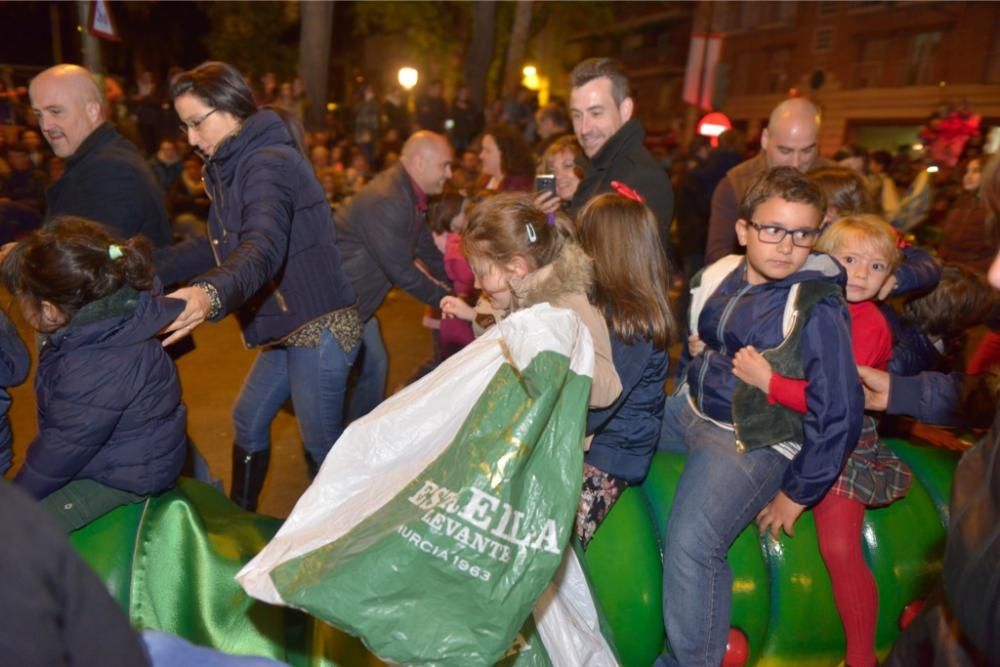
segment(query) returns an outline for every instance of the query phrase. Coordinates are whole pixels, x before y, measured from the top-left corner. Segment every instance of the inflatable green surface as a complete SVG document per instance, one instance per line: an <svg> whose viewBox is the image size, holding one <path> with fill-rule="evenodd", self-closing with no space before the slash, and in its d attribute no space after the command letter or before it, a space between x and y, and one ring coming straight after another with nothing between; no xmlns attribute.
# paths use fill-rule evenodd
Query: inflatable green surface
<svg viewBox="0 0 1000 667"><path fill-rule="evenodd" d="M140 504L122 507L71 535L73 545L101 576L137 628L156 628L231 654L268 656L298 666L364 667L383 664L355 639L301 612L254 601L245 595L232 576L275 534L280 521L243 512L209 486L183 479L174 490ZM833 602L828 575L819 556L812 517L807 512L796 525L796 537L775 542L758 536L753 525L741 534L729 552L734 574L732 626L739 641L745 639L746 663L741 660L739 645L727 657L727 663L769 666L837 665L843 658L843 634ZM661 540L684 457L658 453L643 487L627 489L591 543L584 560L614 643L624 667L648 667L663 649ZM941 570L948 498L957 453L892 439L888 445L913 468L914 483L908 496L890 507L866 512L864 533L867 556L878 583L880 600L877 642L880 655L887 653L899 632L899 620L905 606L924 597L935 585ZM504 664L546 664L544 660L528 663L526 654Z"/></svg>

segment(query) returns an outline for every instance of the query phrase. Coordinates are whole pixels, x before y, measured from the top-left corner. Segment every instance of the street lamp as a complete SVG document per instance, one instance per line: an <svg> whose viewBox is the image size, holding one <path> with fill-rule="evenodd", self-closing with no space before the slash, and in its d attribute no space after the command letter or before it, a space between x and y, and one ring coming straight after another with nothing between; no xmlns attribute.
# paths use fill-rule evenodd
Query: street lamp
<svg viewBox="0 0 1000 667"><path fill-rule="evenodd" d="M398 82L405 90L410 91L416 86L419 76L417 70L411 67L401 67L398 72Z"/></svg>

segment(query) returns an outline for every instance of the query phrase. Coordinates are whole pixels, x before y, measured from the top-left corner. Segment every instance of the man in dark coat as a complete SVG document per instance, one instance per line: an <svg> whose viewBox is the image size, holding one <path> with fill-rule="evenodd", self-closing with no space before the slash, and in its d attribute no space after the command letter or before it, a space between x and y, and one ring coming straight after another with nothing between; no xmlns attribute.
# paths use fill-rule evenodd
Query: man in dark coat
<svg viewBox="0 0 1000 667"><path fill-rule="evenodd" d="M90 218L104 225L115 235L124 239L141 233L158 247L171 243L171 231L162 193L139 151L104 119L102 96L90 72L82 67L63 64L46 70L33 79L29 87L32 109L38 119L40 128L57 156L66 161L64 175L50 187L46 195L48 205L47 216L72 215Z"/></svg>
<svg viewBox="0 0 1000 667"><path fill-rule="evenodd" d="M346 212L337 216L338 240L344 268L357 293L359 314L365 325L359 378L351 399L349 418L364 416L384 398L388 361L375 312L393 286L399 286L419 300L436 307L448 291L442 255L435 245L426 221L427 196L440 193L451 175L452 149L444 137L433 132L419 131L406 140L398 164L380 174L355 197ZM419 258L430 275L414 264Z"/></svg>
<svg viewBox="0 0 1000 667"><path fill-rule="evenodd" d="M673 191L665 170L660 166L644 146L645 132L640 120L633 118L634 102L629 95L629 83L621 63L609 58L591 58L579 63L570 74L571 91L570 110L574 131L590 163L585 167L583 178L571 203L570 212L574 216L591 197L612 190L611 181L616 181L639 193L656 217L664 250L670 258L670 228L673 215Z"/></svg>

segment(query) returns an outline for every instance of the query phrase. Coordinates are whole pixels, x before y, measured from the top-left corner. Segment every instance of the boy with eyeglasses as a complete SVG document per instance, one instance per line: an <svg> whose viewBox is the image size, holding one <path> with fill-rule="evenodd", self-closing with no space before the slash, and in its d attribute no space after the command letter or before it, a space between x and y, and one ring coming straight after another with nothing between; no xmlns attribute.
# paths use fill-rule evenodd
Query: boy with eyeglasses
<svg viewBox="0 0 1000 667"><path fill-rule="evenodd" d="M839 473L860 432L864 400L852 353L848 312L843 298L845 273L830 256L811 253L826 206L822 194L804 175L790 167L779 167L762 174L745 195L735 230L740 244L746 247L746 257L730 256L708 267L692 281L692 338L682 385L666 410L664 432L683 439L688 455L667 523L664 563L664 616L671 654L662 656L656 664L717 667L723 659L729 630L732 574L726 559L729 546L754 518L762 532L793 534L793 525L802 511L822 498ZM734 377L732 355L748 345L762 352L775 370L785 376L806 379L808 412L803 416L768 401L767 395Z"/></svg>

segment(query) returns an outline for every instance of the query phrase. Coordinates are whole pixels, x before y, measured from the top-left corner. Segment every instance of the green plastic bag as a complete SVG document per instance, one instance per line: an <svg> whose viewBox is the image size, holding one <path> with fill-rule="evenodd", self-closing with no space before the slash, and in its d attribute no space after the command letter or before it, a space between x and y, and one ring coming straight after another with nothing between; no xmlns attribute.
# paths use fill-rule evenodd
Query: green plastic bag
<svg viewBox="0 0 1000 667"><path fill-rule="evenodd" d="M593 365L593 347L587 330L573 313L543 305L513 315L422 380L388 400L369 416L352 425L332 450L317 477L272 542L237 576L249 594L264 600L299 607L361 638L382 659L406 664L491 665L507 655L521 627L567 556L580 569L568 545L580 491L585 420Z"/></svg>

